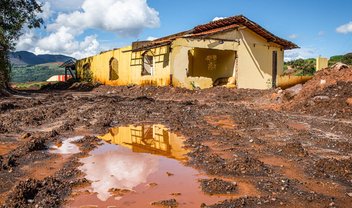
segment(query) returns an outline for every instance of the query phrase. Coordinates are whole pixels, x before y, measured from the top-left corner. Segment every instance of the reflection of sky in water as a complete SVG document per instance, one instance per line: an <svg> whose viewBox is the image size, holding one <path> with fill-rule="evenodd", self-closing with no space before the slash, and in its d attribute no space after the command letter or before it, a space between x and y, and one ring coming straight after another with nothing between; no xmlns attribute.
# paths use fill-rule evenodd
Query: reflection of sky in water
<svg viewBox="0 0 352 208"><path fill-rule="evenodd" d="M63 141L62 142L61 146L54 145L51 149L50 151L51 153L62 154L75 154L80 152L79 147L71 142L73 142L83 138L83 136L76 136L78 137L73 137L65 140Z"/></svg>
<svg viewBox="0 0 352 208"><path fill-rule="evenodd" d="M80 160L85 164L78 168L88 175L85 177L92 182L93 191L97 193L100 200L105 201L111 196L109 192L110 188L125 189L131 190L135 187L143 183L146 183L148 176L158 170L159 162L159 157L148 154L139 154L133 153L130 149L123 147L109 144L98 147L95 151L92 152L92 156Z"/></svg>

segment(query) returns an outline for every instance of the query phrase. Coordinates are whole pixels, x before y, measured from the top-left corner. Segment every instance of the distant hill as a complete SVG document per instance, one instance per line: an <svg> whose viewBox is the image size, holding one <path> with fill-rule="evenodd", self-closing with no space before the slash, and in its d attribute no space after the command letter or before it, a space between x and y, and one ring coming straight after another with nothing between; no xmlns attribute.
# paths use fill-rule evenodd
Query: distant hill
<svg viewBox="0 0 352 208"><path fill-rule="evenodd" d="M62 55L52 55L50 54L36 55L30 52L26 51L19 51L17 52L11 52L10 55L10 60L13 65L18 66L31 65L36 65L49 63L56 62L64 62L70 59L72 59L73 58L68 56Z"/></svg>
<svg viewBox="0 0 352 208"><path fill-rule="evenodd" d="M352 53L348 53L344 55L342 55L332 56L329 61L329 65L332 65L338 62L340 62L344 63L348 65L352 65Z"/></svg>

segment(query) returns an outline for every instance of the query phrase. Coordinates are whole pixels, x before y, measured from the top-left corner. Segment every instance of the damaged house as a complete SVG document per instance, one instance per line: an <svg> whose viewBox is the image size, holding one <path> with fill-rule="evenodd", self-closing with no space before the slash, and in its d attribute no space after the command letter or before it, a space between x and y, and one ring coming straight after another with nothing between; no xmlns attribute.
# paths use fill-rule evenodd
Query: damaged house
<svg viewBox="0 0 352 208"><path fill-rule="evenodd" d="M193 29L150 41L143 41L135 42L130 46L100 53L100 54L77 61L77 74L80 79L91 79L107 85L148 85L184 87L189 89L204 88L221 85L240 88L266 89L278 86L278 78L283 73L284 55L284 50L298 48L296 44L276 36L244 16L240 15L215 21L194 27Z"/></svg>

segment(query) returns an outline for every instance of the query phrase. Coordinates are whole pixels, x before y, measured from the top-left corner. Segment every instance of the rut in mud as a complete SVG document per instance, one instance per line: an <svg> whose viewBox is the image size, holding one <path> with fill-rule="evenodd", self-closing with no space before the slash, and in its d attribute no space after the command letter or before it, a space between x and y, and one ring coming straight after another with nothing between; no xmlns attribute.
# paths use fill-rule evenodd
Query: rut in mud
<svg viewBox="0 0 352 208"><path fill-rule="evenodd" d="M157 182L147 179L133 187L113 185L105 188L103 194L93 188L95 179L89 173L87 164L94 164L93 169L112 175L103 168L109 167L104 158L117 158L113 154L124 155L129 161L137 155L144 159L152 158L146 164L153 164L153 160L173 162L174 166L192 171L184 179L193 181L192 189L206 198L202 201L198 201L196 206L184 198L188 194L183 190L168 191L142 200L152 207L227 207L236 206L251 207L255 206L266 207L284 206L289 207L348 207L352 200L352 152L351 148L352 124L349 119L339 114L346 106L336 107L337 116L333 117L308 111L280 110L281 105L272 99L275 91L243 90L228 89L219 87L200 91L192 91L167 87L113 87L101 86L89 92L83 92L70 90L33 93L23 96L14 96L0 99L0 177L1 181L0 198L3 207L41 207L80 206L73 199L99 199L90 201L93 205L107 198L105 205L112 205L120 200L131 206L139 200L127 200L127 197L144 192L151 195L153 190L161 189L163 181ZM154 149L153 155L139 147L139 154L112 140L124 130L115 127L128 127L132 124L136 127L146 125L162 124L169 131L184 138L179 156L171 158L164 152ZM171 171L161 168L162 177L168 182L177 181L178 175L177 169ZM65 139L83 136L72 140L70 144L65 143ZM207 177L188 177L199 173ZM121 172L128 167L116 168ZM331 93L328 87L324 92ZM143 144L149 144L146 138ZM113 155L104 156L106 152ZM218 192L226 189L226 193Z"/></svg>

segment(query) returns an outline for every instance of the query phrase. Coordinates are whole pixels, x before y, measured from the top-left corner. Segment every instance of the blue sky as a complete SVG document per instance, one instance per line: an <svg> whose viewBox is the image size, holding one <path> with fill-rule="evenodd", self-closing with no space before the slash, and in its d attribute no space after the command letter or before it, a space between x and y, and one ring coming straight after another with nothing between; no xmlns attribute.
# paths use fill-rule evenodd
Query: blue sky
<svg viewBox="0 0 352 208"><path fill-rule="evenodd" d="M152 37L156 38L192 28L199 24L207 23L217 17L227 17L240 14L244 15L278 36L294 42L299 45L302 49L291 51L286 51L286 59L315 57L319 55L327 57L334 55L352 52L352 15L350 11L352 7L352 1L348 0L319 0L297 0L293 1L279 0L179 0L175 1L167 0L73 0L50 0L41 2L45 3L43 16L46 21L47 28L33 31L24 31L24 36L20 38L17 50L28 50L38 53L61 53L74 56L79 58L97 53L102 50L106 50L127 45L136 40L144 40Z"/></svg>

